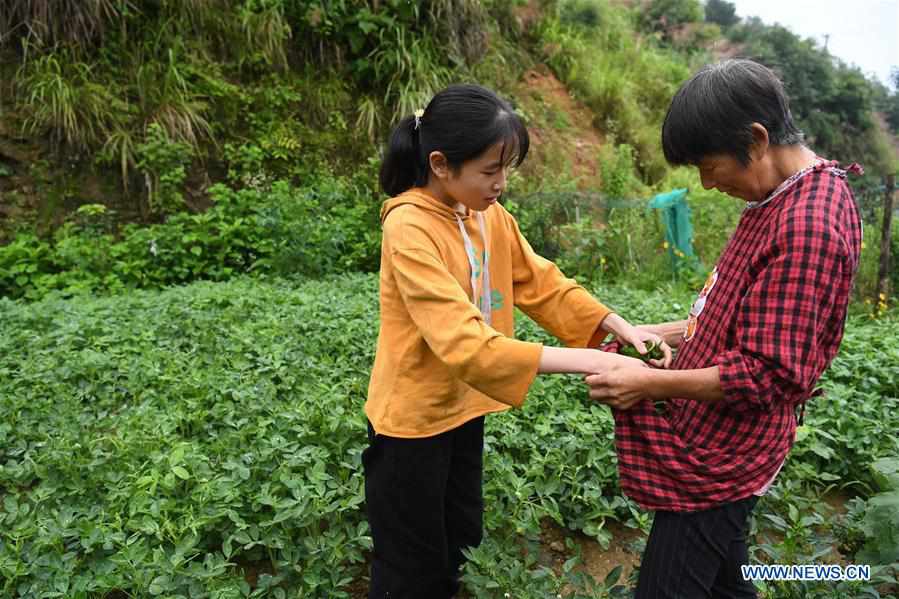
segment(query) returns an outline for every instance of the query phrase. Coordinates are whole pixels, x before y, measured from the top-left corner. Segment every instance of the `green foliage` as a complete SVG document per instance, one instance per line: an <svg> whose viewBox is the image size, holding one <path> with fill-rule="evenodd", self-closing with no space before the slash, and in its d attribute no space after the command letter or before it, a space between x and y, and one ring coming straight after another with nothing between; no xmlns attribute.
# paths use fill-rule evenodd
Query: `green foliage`
<svg viewBox="0 0 899 599"><path fill-rule="evenodd" d="M768 598L792 598L837 599L843 597L888 597L896 579L888 573L890 561L879 554L862 552L863 546L895 551L895 510L880 512L878 494L866 501L862 498L876 492L885 477L883 473L899 450L899 441L891 431L899 405L899 388L894 381L899 373L899 362L891 346L896 339L894 313L881 323L862 316L849 317L839 354L821 381L824 394L807 402L804 425L798 428L796 442L777 482L756 508L755 528L760 542L754 549L753 561L777 564L833 563L835 547L841 551L843 563L872 565L872 580L855 582L768 582L760 584L760 596ZM848 512L845 516L835 515L824 499L824 493L832 489L863 495L846 501Z"/></svg>
<svg viewBox="0 0 899 599"><path fill-rule="evenodd" d="M602 147L598 158L600 167L601 179L601 185L600 190L608 197L617 198L632 197L636 195L645 193L646 188L636 177L637 169L635 152L633 147L627 144L615 145L613 137Z"/></svg>
<svg viewBox="0 0 899 599"><path fill-rule="evenodd" d="M0 44L15 42L27 48L32 47L36 49L50 48L60 45L86 46L95 43L123 12L127 12L129 4L113 0L10 0L0 5Z"/></svg>
<svg viewBox="0 0 899 599"><path fill-rule="evenodd" d="M666 35L672 29L690 23L702 22L704 16L703 7L699 0L651 0L648 7L640 13L640 23L645 30L655 32L661 32Z"/></svg>
<svg viewBox="0 0 899 599"><path fill-rule="evenodd" d="M219 183L209 190L215 205L199 215L181 212L169 216L164 223L143 227L131 224L116 232L107 211L97 207L83 207L72 221L60 228L49 241L28 233L21 233L7 246L0 246L0 296L36 300L55 292L66 296L88 293L116 293L135 288L155 288L201 280L225 280L245 272L271 272L316 276L343 271L377 270L380 244L379 206L370 189L360 182L321 175L301 188L280 180L268 186L235 190Z"/></svg>
<svg viewBox="0 0 899 599"><path fill-rule="evenodd" d="M606 140L599 158L605 196L643 195L641 185L656 186L670 174L659 147L658 131L670 98L698 59L676 49L692 51L718 35L715 25L700 26L701 6L694 0L654 1L642 12L602 0L561 0L541 4L542 19L525 33L512 3L436 0L430 2L339 0L241 0L232 4L202 0L187 3L138 1L123 3L59 3L53 6L74 19L71 24L48 23L51 3L12 2L0 9L0 25L30 35L3 37L19 59L20 67L11 85L16 93L13 114L31 135L48 135L61 155L92 159L93 165L116 168L130 205L119 210L120 217L138 213L146 220L183 209L182 194L204 195L207 185L190 171L203 169L212 181L227 180L231 185L265 189L279 178L301 186L327 168L348 174L375 152L374 146L397 118L423 106L432 93L450 81L476 80L515 95L523 71L544 59L594 116L591 125L602 131ZM844 153L876 169L890 152L887 138L871 129L870 104L887 102L888 92L872 93L862 75L843 68L839 77L808 92L795 110L820 152L838 157ZM800 65L819 75L829 62L795 47L795 40L757 22L733 28L731 36L758 37L759 54ZM678 29L678 38L665 46L637 30L641 17L662 23L669 29ZM586 126L557 113L546 125L567 132ZM58 202L45 210L54 213L72 205ZM594 221L602 224L608 217L601 208ZM548 189L554 186L530 180L527 185ZM113 205L112 198L87 198ZM134 184L145 193L129 193Z"/></svg>
<svg viewBox="0 0 899 599"><path fill-rule="evenodd" d="M804 40L780 25L767 26L756 19L750 19L728 33L732 40L745 43L745 54L775 70L783 81L790 100L791 110L799 125L806 133L810 144L819 154L847 163L860 162L868 168L882 173L890 171L896 160L895 152L877 138L873 117L873 86L857 68L849 67L834 58L810 39Z"/></svg>
<svg viewBox="0 0 899 599"><path fill-rule="evenodd" d="M0 284L3 290L2 296L20 297L25 295L29 289L35 288L38 281L42 282L47 272L53 272L55 263L53 253L49 244L38 238L34 233L24 232L18 235L9 243L0 248Z"/></svg>
<svg viewBox="0 0 899 599"><path fill-rule="evenodd" d="M633 154L630 147L606 145L600 155L603 190L609 192L601 194L569 191L541 192L525 196L513 195L505 205L516 217L523 233L537 252L557 262L565 273L582 281L619 281L648 290L656 289L661 279L675 280L701 287L707 268L714 264L736 226L742 210L742 203L715 191L703 189L695 169L685 168L675 169L654 189L648 188L636 179L633 168ZM657 193L666 192L678 188L689 188L688 200L694 232L693 247L698 259L693 268L674 270L665 234L665 227L658 212L648 210L649 201Z"/></svg>
<svg viewBox="0 0 899 599"><path fill-rule="evenodd" d="M157 287L203 279L223 280L252 268L259 258L271 254L261 226L256 223L251 207L245 206L219 206L201 214L177 214L166 223L147 227L125 226L118 239L111 234L85 230L76 223L69 223L58 230L49 242L28 234L20 234L10 245L0 248L0 287L4 296L34 300L56 291L66 296L94 292L120 292L129 288Z"/></svg>
<svg viewBox="0 0 899 599"><path fill-rule="evenodd" d="M30 304L0 300L5 335L0 338L0 409L9 416L0 426L0 484L5 490L0 509L0 593L12 596L99 596L115 592L139 596L348 597L350 584L361 579L371 542L364 514L360 454L366 442L363 404L377 335L377 276L354 274L305 283L248 278L75 302L53 298ZM571 592L572 597L619 597L630 585L613 572L605 582L595 581L579 570L579 553L570 543L561 568L546 567L538 541L544 520L587 534L606 546L612 539L606 525L611 519L646 532L651 519L621 495L617 480L612 418L605 408L588 402L580 377L539 377L523 409L488 417L485 438L485 539L463 572L470 596L540 598ZM817 499L830 485L879 481L870 464L897 453L896 373L879 367L899 362L881 354L896 338L895 314L880 322L854 316L847 325L847 342L826 378L827 395L808 404L807 425L817 432L802 437L770 495L757 507L758 559L777 562L789 554L799 563L818 562L831 525ZM649 294L625 287L603 287L594 291L615 310L637 323L683 318L694 292L668 286ZM859 538L866 511L863 506L840 523L843 538ZM552 343L552 339L524 319L516 326L519 338ZM809 597L837 597L820 583L808 586ZM803 590L799 583L778 587L778 597ZM868 591L845 583L839 592ZM102 219L92 208L84 218Z"/></svg>
<svg viewBox="0 0 899 599"><path fill-rule="evenodd" d="M867 501L866 510L862 527L866 537L865 545L858 558L868 563L888 565L892 563L899 574L899 457L879 459L871 466L881 493L876 494Z"/></svg>
<svg viewBox="0 0 899 599"><path fill-rule="evenodd" d="M881 107L891 131L895 135L899 135L899 69L894 69L892 73L892 81L893 89L892 93L887 93L883 99Z"/></svg>
<svg viewBox="0 0 899 599"><path fill-rule="evenodd" d="M755 511L767 512L755 518L754 529L763 542L754 547L750 561L763 563L797 565L830 563L834 556L835 532L843 536L857 534L855 518L851 511L847 517L839 516L829 521L831 510L824 501L801 491L796 480L781 481L761 500ZM858 581L829 581L825 582L805 581L765 581L756 583L761 598L768 599L842 599L848 597L868 597L874 599L893 596L888 591L882 596L883 583L896 582L877 565L872 567L872 580ZM851 563L872 565L859 557L851 557L854 552L845 554ZM861 501L857 498L849 502L849 506Z"/></svg>
<svg viewBox="0 0 899 599"><path fill-rule="evenodd" d="M223 158L231 181L288 179L296 183L313 169L336 162L344 173L368 157L394 120L424 105L433 93L453 80L473 80L471 67L486 53L488 30L496 27L487 10L500 10L471 0L435 0L431 2L338 0L324 4L316 0L244 0L228 3L215 1L110 3L105 0L87 3L12 2L0 9L0 38L22 65L11 85L16 93L15 115L30 135L49 135L60 155L88 156L96 165L116 167L126 193L138 173L143 175L150 206L136 205L145 220L154 212L170 213L183 204L178 197L191 165L166 169L169 179L143 155L159 144L158 124L171 142L189 144L195 166L214 166ZM523 52L517 46L512 52L497 39L502 54L480 71L498 73L506 55ZM364 127L369 144L359 145L352 123ZM55 10L74 19L70 25L59 25ZM142 201L141 194L127 194Z"/></svg>
<svg viewBox="0 0 899 599"><path fill-rule="evenodd" d="M564 273L581 281L592 280L600 281L614 273L612 264L608 262L609 248L609 242L607 233L602 226L596 225L591 217L585 217L578 221L566 224L560 227L560 235L563 249L557 260L557 264Z"/></svg>
<svg viewBox="0 0 899 599"><path fill-rule="evenodd" d="M551 260L555 260L559 255L562 245L559 227L560 223L576 222L580 204L574 199L578 196L569 192L558 191L537 193L521 197L511 194L505 195L502 199L503 204L516 219L524 236L537 253Z"/></svg>
<svg viewBox="0 0 899 599"><path fill-rule="evenodd" d="M435 92L458 76L458 71L483 56L486 14L480 3L469 0L437 0L426 3L390 0L370 6L365 2L338 0L325 7L314 1L284 2L297 38L302 40L309 54L317 54L316 47L326 47L328 56L318 56L319 60L340 62L346 56L346 70L360 90L370 97L377 96L379 107L376 111L370 103L362 105L366 111L357 110L358 118L366 119L369 136L374 137L373 132L422 106Z"/></svg>
<svg viewBox="0 0 899 599"><path fill-rule="evenodd" d="M670 171L664 180L656 186L656 191L660 192L682 188L688 188L687 201L690 207L694 234L693 244L694 250L703 264L710 268L716 262L727 241L734 232L745 205L742 201L721 193L714 189L708 190L703 188L697 169L690 167L680 167Z"/></svg>
<svg viewBox="0 0 899 599"><path fill-rule="evenodd" d="M523 543L516 535L498 538L489 537L478 547L466 551L468 559L463 580L466 590L475 597L489 599L503 599L520 594L524 589L528 597L540 598L564 596L573 599L606 599L629 596L626 587L619 583L621 566L614 568L603 582L598 581L588 574L577 569L582 561L577 547L569 538L566 548L575 555L565 561L559 572L540 564L541 548L537 539L529 539Z"/></svg>
<svg viewBox="0 0 899 599"><path fill-rule="evenodd" d="M871 330L891 331L884 334L884 341L894 336L890 328L894 318L888 316L882 321L875 321L866 316L850 316L841 346L841 352L828 371L821 385L825 395L808 402L806 415L808 428L800 433L792 455L804 464L802 478L827 484L840 480L846 485L857 485L866 490L874 489L875 482L870 468L871 456L884 457L894 455L899 451L899 441L883 425L891 421L899 403L899 351L889 344L873 346L867 336ZM854 403L853 409L848 411L843 408L846 401Z"/></svg>
<svg viewBox="0 0 899 599"><path fill-rule="evenodd" d="M605 5L595 0L570 0L560 3L559 12L559 18L562 23L568 25L575 25L585 27L598 27L603 23L604 17L603 13Z"/></svg>
<svg viewBox="0 0 899 599"><path fill-rule="evenodd" d="M633 148L636 169L643 181L652 184L663 177L668 168L661 151L658 132L672 96L689 74L685 58L670 50L646 44L637 34L630 14L625 9L596 0L592 3L603 17L598 26L588 26L574 18L580 4L561 3L560 17L544 19L539 29L539 36L546 54L546 60L559 77L594 114L594 125L613 136L616 143L625 144Z"/></svg>
<svg viewBox="0 0 899 599"><path fill-rule="evenodd" d="M366 147L353 138L345 116L354 105L350 87L333 73L315 73L311 71L266 78L259 87L240 94L236 102L242 128L246 129L246 135L223 145L222 157L227 169L227 178L232 184L258 187L261 183L269 184L277 178L299 183L314 176L317 170L357 171L359 163L367 159Z"/></svg>
<svg viewBox="0 0 899 599"><path fill-rule="evenodd" d="M17 74L20 101L30 108L30 113L23 123L25 130L33 134L42 134L49 132L51 141L58 149L65 143L80 152L99 145L120 126L128 111L127 105L107 86L96 80L96 69L89 64L75 60L71 54L61 51L59 53L41 56L21 67Z"/></svg>
<svg viewBox="0 0 899 599"><path fill-rule="evenodd" d="M243 35L246 46L255 50L249 57L242 57L241 61L246 63L283 68L287 63L287 41L292 35L292 30L279 2L268 0L255 0L250 2L246 2L238 8L240 30Z"/></svg>
<svg viewBox="0 0 899 599"><path fill-rule="evenodd" d="M376 271L379 265L381 232L379 216L379 204L370 190L357 181L321 178L315 184L297 193L282 182L274 183L270 193L268 206L262 210L262 223L271 238L274 249L271 265L274 270L282 274L301 274L309 276L319 276L330 273L358 271Z"/></svg>
<svg viewBox="0 0 899 599"><path fill-rule="evenodd" d="M359 569L363 550L370 547L360 508L362 497L361 477L355 475L365 427L356 412L366 378L357 368L359 338L371 339L376 332L376 306L361 295L340 307L308 299L327 292L332 283L298 293L291 286L268 286L250 279L228 290L207 285L155 295L141 294L76 306L55 301L21 312L3 303L4 323L15 319L20 332L5 338L1 371L3 409L18 414L0 427L4 450L2 484L7 491L0 512L0 588L4 595L35 597L61 590L67 596L101 595L118 590L140 598L155 595L249 596L250 588L242 572L261 571L254 596L283 597L287 587L293 596L347 597L343 588ZM355 280L342 287L341 296L373 292L374 280ZM37 332L42 340L13 358L6 343L21 342ZM326 348L351 356L338 380ZM333 318L332 325L355 319L355 335L342 327L326 335L320 324ZM69 356L56 363L57 350Z"/></svg>
<svg viewBox="0 0 899 599"><path fill-rule="evenodd" d="M164 60L140 62L134 73L134 87L141 115L145 123L158 123L173 140L181 141L196 147L203 140L211 135L212 128L207 118L208 104L201 89L203 64L188 58L188 51L183 42L160 37L148 44L148 50L154 54L164 56Z"/></svg>
<svg viewBox="0 0 899 599"><path fill-rule="evenodd" d="M757 518L756 526L763 531L759 536L763 542L756 547L757 560L764 562L790 564L801 563L806 556L815 556L819 558L829 553L833 540L829 534L819 532L825 522L824 513L818 504L818 500L803 493L794 479L788 479L773 487L761 501L764 505L760 506L761 518Z"/></svg>
<svg viewBox="0 0 899 599"><path fill-rule="evenodd" d="M707 0L704 8L705 16L705 20L719 25L722 29L726 29L740 22L740 18L736 13L736 6L732 3L725 0Z"/></svg>
<svg viewBox="0 0 899 599"><path fill-rule="evenodd" d="M859 269L856 279L856 294L870 309L871 315L876 315L883 298L878 298L879 288L879 277L881 253L883 213L882 200L883 194L879 190L872 193L863 193L856 196L862 206L862 212L864 221L863 238ZM891 229L891 257L899 256L899 230L894 216L893 225ZM891 260L893 268L890 274L895 289L899 289L899 264L895 258Z"/></svg>
<svg viewBox="0 0 899 599"><path fill-rule="evenodd" d="M177 212L183 208L182 188L186 177L186 169L191 161L191 146L183 142L172 141L162 127L157 123L152 123L148 129L147 139L135 148L137 167L144 176L147 192L149 209L157 213L167 214Z"/></svg>

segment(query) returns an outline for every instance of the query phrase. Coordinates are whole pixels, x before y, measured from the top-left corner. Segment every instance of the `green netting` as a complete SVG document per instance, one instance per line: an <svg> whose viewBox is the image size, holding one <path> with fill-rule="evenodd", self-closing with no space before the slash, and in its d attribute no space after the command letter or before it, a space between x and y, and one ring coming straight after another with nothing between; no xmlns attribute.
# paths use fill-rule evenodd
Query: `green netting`
<svg viewBox="0 0 899 599"><path fill-rule="evenodd" d="M688 189L677 189L654 196L648 203L645 199L611 198L599 192L593 191L565 191L541 192L522 197L512 197L512 201L522 201L526 203L539 203L554 222L578 222L582 216L594 210L620 208L649 210L654 209L660 210L669 252L675 271L686 268L700 271L704 269L693 248L693 230L690 210L686 200Z"/></svg>
<svg viewBox="0 0 899 599"><path fill-rule="evenodd" d="M701 264L693 249L693 229L690 218L690 210L686 200L688 189L678 189L665 193L656 195L649 203L648 208L662 210L662 219L665 225L665 234L674 269L678 270L686 267L691 268L701 268Z"/></svg>

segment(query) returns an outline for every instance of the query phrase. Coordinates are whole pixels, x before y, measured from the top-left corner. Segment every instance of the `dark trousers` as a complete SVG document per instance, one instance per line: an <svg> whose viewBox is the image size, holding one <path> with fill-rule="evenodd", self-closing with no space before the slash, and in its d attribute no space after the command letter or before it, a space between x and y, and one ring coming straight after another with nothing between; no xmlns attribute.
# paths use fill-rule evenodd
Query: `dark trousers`
<svg viewBox="0 0 899 599"><path fill-rule="evenodd" d="M748 520L758 498L751 497L708 510L681 513L660 511L656 513L652 528L642 560L635 599L706 599L757 598L753 583L743 580L740 566L748 563Z"/></svg>
<svg viewBox="0 0 899 599"><path fill-rule="evenodd" d="M464 561L462 548L478 546L482 537L482 482L484 417L479 417L453 430L429 438L405 439L376 435L369 423L369 447L364 450L362 457L365 476L366 507L374 545L369 599L444 599L452 597L459 589L459 570Z"/></svg>

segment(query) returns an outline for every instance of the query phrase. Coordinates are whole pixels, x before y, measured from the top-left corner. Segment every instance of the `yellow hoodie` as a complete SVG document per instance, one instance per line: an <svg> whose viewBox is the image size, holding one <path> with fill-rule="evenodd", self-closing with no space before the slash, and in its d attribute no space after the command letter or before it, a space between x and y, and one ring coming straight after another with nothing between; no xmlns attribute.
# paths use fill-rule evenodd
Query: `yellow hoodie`
<svg viewBox="0 0 899 599"><path fill-rule="evenodd" d="M364 411L377 433L395 437L412 438L432 436L453 429L478 416L521 405L537 373L543 345L514 339L514 305L570 347L593 347L605 336L599 326L610 311L574 281L565 277L553 263L536 254L521 234L515 219L498 203L483 212L489 242L488 257L492 310L490 326L472 300L471 269L455 210L415 188L385 202L380 213L383 229L380 276L380 328L376 356ZM477 218L459 214L478 256L484 256L483 235Z"/></svg>

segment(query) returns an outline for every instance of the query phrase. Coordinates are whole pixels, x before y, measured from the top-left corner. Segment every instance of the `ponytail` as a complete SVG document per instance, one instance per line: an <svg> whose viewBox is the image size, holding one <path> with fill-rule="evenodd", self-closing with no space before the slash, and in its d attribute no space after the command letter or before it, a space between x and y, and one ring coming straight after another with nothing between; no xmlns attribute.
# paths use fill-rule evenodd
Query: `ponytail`
<svg viewBox="0 0 899 599"><path fill-rule="evenodd" d="M529 136L526 128L512 106L493 92L478 85L459 84L449 86L435 95L424 110L401 120L391 133L379 175L380 184L384 192L394 197L413 187L427 186L430 173L429 157L434 150L443 153L451 169L458 169L465 162L476 158L493 145L503 143L501 159L506 166L519 166L524 159L529 149Z"/></svg>
<svg viewBox="0 0 899 599"><path fill-rule="evenodd" d="M396 196L413 187L427 185L427 167L421 152L420 138L419 131L416 127L416 116L409 116L402 119L392 132L390 136L385 156L380 168L379 179L381 187L388 196Z"/></svg>

